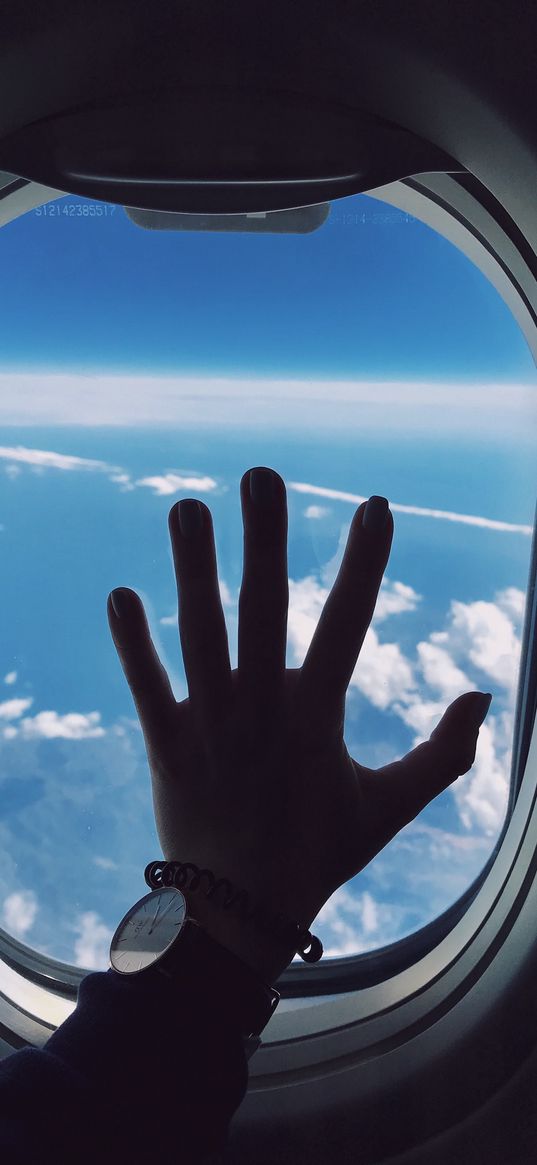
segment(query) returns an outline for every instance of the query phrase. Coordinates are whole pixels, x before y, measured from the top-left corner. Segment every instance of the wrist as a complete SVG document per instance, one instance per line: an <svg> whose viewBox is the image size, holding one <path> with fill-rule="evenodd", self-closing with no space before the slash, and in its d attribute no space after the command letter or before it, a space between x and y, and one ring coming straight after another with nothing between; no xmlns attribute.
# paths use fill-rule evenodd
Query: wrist
<svg viewBox="0 0 537 1165"><path fill-rule="evenodd" d="M228 949L243 962L268 985L272 985L291 962L296 951L256 926L254 920L250 921L234 915L208 900L204 894L190 893L183 890L187 903L187 911L206 931L212 939Z"/></svg>

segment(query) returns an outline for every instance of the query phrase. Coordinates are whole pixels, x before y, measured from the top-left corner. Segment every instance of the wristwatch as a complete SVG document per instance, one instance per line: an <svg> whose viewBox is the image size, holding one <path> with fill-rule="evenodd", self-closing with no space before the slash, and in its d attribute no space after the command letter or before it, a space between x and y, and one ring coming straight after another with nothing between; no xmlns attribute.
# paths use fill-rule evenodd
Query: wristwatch
<svg viewBox="0 0 537 1165"><path fill-rule="evenodd" d="M192 966L192 978L198 992L210 991L227 1011L230 1007L236 1014L249 1058L261 1043L259 1036L271 1017L281 998L280 993L262 981L249 966L210 936L195 918L188 915L188 906L184 894L175 887L165 886L154 890L143 897L127 912L114 933L110 947L110 966L121 975L163 976L181 983Z"/></svg>

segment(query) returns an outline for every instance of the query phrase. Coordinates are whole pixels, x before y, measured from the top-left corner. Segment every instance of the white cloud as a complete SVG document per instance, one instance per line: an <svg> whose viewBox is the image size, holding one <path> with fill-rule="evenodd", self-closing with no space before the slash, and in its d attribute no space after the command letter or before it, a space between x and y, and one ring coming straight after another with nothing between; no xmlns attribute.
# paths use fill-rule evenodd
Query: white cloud
<svg viewBox="0 0 537 1165"><path fill-rule="evenodd" d="M463 657L473 666L485 674L487 678L505 689L512 704L515 699L521 644L509 615L497 602L478 601L465 604L454 599L451 604L450 619L447 630L430 636L431 643L443 645L455 658Z"/></svg>
<svg viewBox="0 0 537 1165"><path fill-rule="evenodd" d="M375 630L371 626L366 634L358 661L350 680L349 689L353 687L360 691L378 708L385 709L402 693L410 699L415 686L412 668L396 643L380 643ZM288 644L295 656L296 666L301 666L307 653L329 593L329 587L323 587L312 575L297 581L289 578Z"/></svg>
<svg viewBox="0 0 537 1165"><path fill-rule="evenodd" d="M13 480L17 478L21 474L22 470L20 468L17 464L10 463L5 465L4 470L7 477Z"/></svg>
<svg viewBox="0 0 537 1165"><path fill-rule="evenodd" d="M109 964L109 950L114 931L103 923L96 912L90 911L82 914L74 926L75 930L79 932L80 937L76 940L74 948L75 956L75 965L90 970L106 969Z"/></svg>
<svg viewBox="0 0 537 1165"><path fill-rule="evenodd" d="M3 731L2 735L7 740L15 738L18 734L17 728L13 726L7 726Z"/></svg>
<svg viewBox="0 0 537 1165"><path fill-rule="evenodd" d="M366 634L358 661L350 680L349 689L354 687L365 695L376 708L386 709L403 693L410 699L416 686L411 665L405 658L397 643L380 643L375 630L371 626ZM321 586L311 575L297 582L289 578L288 642L294 653L297 666L301 666L304 661L329 592L327 587Z"/></svg>
<svg viewBox="0 0 537 1165"><path fill-rule="evenodd" d="M110 475L109 481L122 486L121 492L128 492L134 490L135 486L132 482L129 474L123 472Z"/></svg>
<svg viewBox="0 0 537 1165"><path fill-rule="evenodd" d="M362 924L366 934L372 933L378 930L379 924L379 914L378 905L375 900L369 892L365 891L362 895Z"/></svg>
<svg viewBox="0 0 537 1165"><path fill-rule="evenodd" d="M96 866L104 870L116 870L119 868L118 863L109 858L98 856L94 856L93 861Z"/></svg>
<svg viewBox="0 0 537 1165"><path fill-rule="evenodd" d="M10 462L18 462L26 464L32 467L51 468L70 471L77 470L103 470L108 471L112 468L102 461L92 460L71 455L66 455L55 452L16 446L18 447L0 447L0 458L6 459Z"/></svg>
<svg viewBox="0 0 537 1165"><path fill-rule="evenodd" d="M178 471L168 471L164 474L140 479L135 482L136 486L145 486L152 489L157 496L165 496L182 491L197 493L203 492L209 492L217 488L217 481L207 476L202 477L181 475Z"/></svg>
<svg viewBox="0 0 537 1165"><path fill-rule="evenodd" d="M514 587L508 587L503 590L499 591L495 594L495 600L498 605L516 624L521 625L524 617L526 602L526 597L523 591Z"/></svg>
<svg viewBox="0 0 537 1165"><path fill-rule="evenodd" d="M298 581L289 578L288 639L289 646L293 649L298 664L301 665L305 657L329 593L329 588L321 586L311 574Z"/></svg>
<svg viewBox="0 0 537 1165"><path fill-rule="evenodd" d="M455 663L447 650L433 642L419 642L416 648L422 672L426 683L431 687L437 690L442 699L449 702L453 700L464 691L475 690L477 686Z"/></svg>
<svg viewBox="0 0 537 1165"><path fill-rule="evenodd" d="M398 715L408 727L413 728L416 734L412 747L415 747L428 739L444 713L446 709L446 701L442 699L424 699L415 693L406 704L401 700L396 700L391 710Z"/></svg>
<svg viewBox="0 0 537 1165"><path fill-rule="evenodd" d="M397 643L380 643L375 631L370 627L365 637L358 661L348 686L354 686L365 695L377 709L387 709L399 698L411 699L416 686L412 665L405 657Z"/></svg>
<svg viewBox="0 0 537 1165"><path fill-rule="evenodd" d="M480 729L477 753L473 766L468 773L460 777L451 788L460 816L462 824L468 829L479 828L487 835L492 835L498 832L504 819L508 801L509 783L509 774L507 768L507 757L504 750L498 748L496 739L497 729L497 718L493 716L487 719Z"/></svg>
<svg viewBox="0 0 537 1165"><path fill-rule="evenodd" d="M397 581L392 582L385 576L380 589L373 618L373 622L379 622L391 615L415 610L423 597L410 586Z"/></svg>
<svg viewBox="0 0 537 1165"><path fill-rule="evenodd" d="M33 702L33 698L16 698L0 703L0 719L9 720L17 719L30 707ZM9 681L6 679L6 683Z"/></svg>
<svg viewBox="0 0 537 1165"><path fill-rule="evenodd" d="M314 931L322 940L325 957L341 957L360 953L383 946L394 940L403 910L399 910L392 904L379 902L368 889L358 893L347 885L338 888L325 903L316 918Z"/></svg>
<svg viewBox="0 0 537 1165"><path fill-rule="evenodd" d="M15 683L17 678L17 671L8 672L4 678L4 684L11 685Z"/></svg>
<svg viewBox="0 0 537 1165"><path fill-rule="evenodd" d="M417 644L417 654L426 685L435 690L435 698L412 697L402 692L392 709L415 733L412 748L428 739L442 717L448 704L464 692L489 687L493 692L493 703L485 721L480 729L475 760L470 771L457 779L450 787L462 824L467 829L480 829L488 836L496 834L502 826L508 801L512 756L515 705L521 646L516 630L522 619L525 597L519 589L510 587L496 593L493 602L480 600L468 603L452 600L445 629L431 633L428 640ZM495 695L494 688L503 689L503 701L507 700L507 707L502 707L502 693ZM472 675L476 670L487 679L475 681Z"/></svg>
<svg viewBox="0 0 537 1165"><path fill-rule="evenodd" d="M29 739L37 737L46 738L84 739L105 736L105 729L99 725L100 717L100 712L93 712L85 714L73 712L61 715L55 711L49 710L38 713L35 717L22 719L19 728L19 735Z"/></svg>
<svg viewBox="0 0 537 1165"><path fill-rule="evenodd" d="M36 894L31 890L13 892L5 898L3 905L3 927L11 934L21 939L33 925L38 909Z"/></svg>
<svg viewBox="0 0 537 1165"><path fill-rule="evenodd" d="M321 519L327 516L330 512L329 508L312 504L304 509L304 516L305 518L314 520Z"/></svg>
<svg viewBox="0 0 537 1165"><path fill-rule="evenodd" d="M416 820L405 827L399 836L408 838L411 845L415 844L417 837L421 835L426 840L428 857L435 859L446 859L452 863L455 854L483 854L489 847L488 841L480 836L475 835L464 835L430 825L422 820Z"/></svg>
<svg viewBox="0 0 537 1165"><path fill-rule="evenodd" d="M226 582L222 580L219 580L219 587L220 595L223 606L232 606L234 602L234 599Z"/></svg>

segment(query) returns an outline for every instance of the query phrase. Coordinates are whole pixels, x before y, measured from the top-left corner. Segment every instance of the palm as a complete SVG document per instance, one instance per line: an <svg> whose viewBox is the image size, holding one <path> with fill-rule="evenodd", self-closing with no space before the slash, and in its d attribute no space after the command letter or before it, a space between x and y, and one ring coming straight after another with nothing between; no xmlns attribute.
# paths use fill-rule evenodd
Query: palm
<svg viewBox="0 0 537 1165"><path fill-rule="evenodd" d="M295 901L312 919L333 890L364 866L358 854L368 841L367 809L363 801L359 773L369 772L354 764L345 747L342 731L322 748L312 742L298 711L297 692L301 669L288 669L285 674L283 706L272 720L266 740L255 737L248 725L248 706L241 698L238 668L232 672L233 697L220 724L218 750L211 755L200 733L189 698L176 705L176 717L168 738L145 736L151 771L156 826L166 860L178 860L183 854L195 854L196 864L224 872L234 884L246 886L252 894L267 899L267 886L280 901L285 886Z"/></svg>

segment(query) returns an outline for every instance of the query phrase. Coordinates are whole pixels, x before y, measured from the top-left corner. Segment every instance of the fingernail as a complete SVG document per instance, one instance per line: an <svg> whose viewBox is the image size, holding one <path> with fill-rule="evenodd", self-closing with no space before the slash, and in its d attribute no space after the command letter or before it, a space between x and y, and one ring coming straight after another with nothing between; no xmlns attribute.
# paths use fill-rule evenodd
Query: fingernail
<svg viewBox="0 0 537 1165"><path fill-rule="evenodd" d="M374 495L367 502L363 515L362 524L363 528L370 532L375 533L380 532L386 525L388 513L388 501L385 497Z"/></svg>
<svg viewBox="0 0 537 1165"><path fill-rule="evenodd" d="M192 539L199 533L202 523L202 519L201 510L198 502L193 499L188 499L179 503L178 509L180 530L182 535L188 539Z"/></svg>
<svg viewBox="0 0 537 1165"><path fill-rule="evenodd" d="M249 478L250 494L251 499L256 505L265 506L269 504L273 498L275 481L274 476L271 470L266 468L256 468L250 472Z"/></svg>
<svg viewBox="0 0 537 1165"><path fill-rule="evenodd" d="M117 588L111 592L110 596L113 610L117 618L122 618L126 616L131 608L131 602L129 592L122 588Z"/></svg>
<svg viewBox="0 0 537 1165"><path fill-rule="evenodd" d="M492 693L475 693L473 702L471 708L471 714L477 724L481 726L488 712L492 699Z"/></svg>

